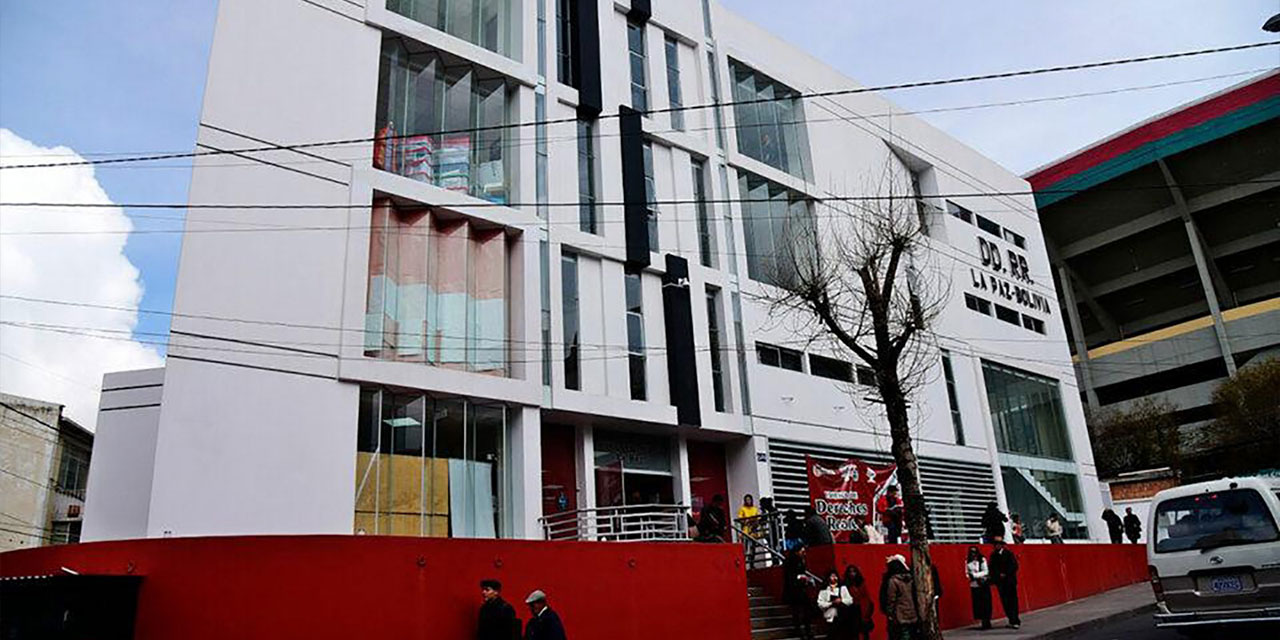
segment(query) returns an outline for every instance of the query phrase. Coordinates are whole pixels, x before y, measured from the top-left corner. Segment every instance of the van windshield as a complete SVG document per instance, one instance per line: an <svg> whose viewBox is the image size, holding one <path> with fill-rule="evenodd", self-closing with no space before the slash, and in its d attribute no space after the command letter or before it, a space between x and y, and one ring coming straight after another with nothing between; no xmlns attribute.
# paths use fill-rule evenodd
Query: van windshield
<svg viewBox="0 0 1280 640"><path fill-rule="evenodd" d="M1167 500L1160 503L1157 509L1155 527L1155 552L1160 553L1275 541L1280 538L1275 521L1265 501L1256 491L1248 489L1235 489Z"/></svg>

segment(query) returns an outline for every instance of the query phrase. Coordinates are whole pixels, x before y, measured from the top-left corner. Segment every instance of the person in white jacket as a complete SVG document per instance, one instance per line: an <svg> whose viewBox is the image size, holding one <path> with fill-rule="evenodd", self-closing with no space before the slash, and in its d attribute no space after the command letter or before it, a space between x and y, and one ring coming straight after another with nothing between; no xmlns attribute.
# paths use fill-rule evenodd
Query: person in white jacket
<svg viewBox="0 0 1280 640"><path fill-rule="evenodd" d="M971 546L968 551L966 562L966 574L970 583L973 615L976 620L980 621L983 629L991 629L990 619L992 611L991 588L989 581L989 569L986 559L977 546Z"/></svg>
<svg viewBox="0 0 1280 640"><path fill-rule="evenodd" d="M828 573L826 586L818 592L817 603L830 631L844 626L842 622L837 622L839 616L846 615L846 611L853 605L853 599L847 588L841 584L839 572L833 570ZM833 638L838 637L830 634L828 637Z"/></svg>

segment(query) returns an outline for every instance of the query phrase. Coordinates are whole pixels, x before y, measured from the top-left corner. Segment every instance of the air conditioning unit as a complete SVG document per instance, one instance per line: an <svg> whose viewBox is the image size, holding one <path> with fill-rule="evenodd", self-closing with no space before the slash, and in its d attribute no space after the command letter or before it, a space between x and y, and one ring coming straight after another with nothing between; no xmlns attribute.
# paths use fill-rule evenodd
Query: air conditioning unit
<svg viewBox="0 0 1280 640"><path fill-rule="evenodd" d="M82 505L76 504L69 504L67 511L67 518L79 518L81 515Z"/></svg>

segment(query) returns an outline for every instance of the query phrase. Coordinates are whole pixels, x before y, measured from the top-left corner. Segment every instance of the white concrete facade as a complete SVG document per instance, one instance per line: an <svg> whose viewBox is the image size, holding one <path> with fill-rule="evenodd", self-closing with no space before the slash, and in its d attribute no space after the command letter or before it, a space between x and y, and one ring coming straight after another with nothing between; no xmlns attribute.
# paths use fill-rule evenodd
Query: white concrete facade
<svg viewBox="0 0 1280 640"><path fill-rule="evenodd" d="M783 496L782 459L808 449L827 457L888 451L887 430L863 389L800 372L760 364L754 344L795 345L801 338L754 299L767 286L749 279L741 205L711 205L717 268L701 267L695 206L660 204L659 248L688 258L702 425L678 425L668 390L660 258L642 275L648 399L630 399L622 212L622 184L617 106L630 104L626 3L598 0L599 9L603 117L596 124L595 169L601 233L579 230L578 182L575 124L548 124L546 184L540 190L535 126L512 128L506 147L507 207L374 168L369 140L375 134L381 43L392 36L479 66L506 79L508 122L533 122L540 94L549 121L574 118L579 91L556 81L556 0L512 0L513 55L509 58L387 10L381 0L223 0L219 7L198 142L201 150L243 149L345 140L367 142L197 157L189 198L193 205L280 204L284 208L194 208L188 211L162 396L155 416L129 415L156 430L150 478L102 470L115 464L145 467L146 447L122 449L113 423L100 421L99 446L117 447L122 455L95 454L85 539L266 533L353 533L361 387L424 391L434 397L459 396L506 406L499 536L541 537L543 424L570 425L575 431L576 506L595 506L595 435L602 431L656 434L670 444L672 500L687 504L692 498L689 442L723 445L730 504L746 493ZM507 241L507 377L365 356L372 201L385 196L505 230ZM659 202L693 200L692 158L706 162L708 199L740 200L737 175L744 171L814 198L861 191L897 153L918 166L923 196L944 208L942 194L1028 191L1026 182L875 94L803 101L812 172L800 179L736 151L734 109L723 108L725 148L720 148L710 109L684 111L684 131L673 131L667 113L644 118ZM1020 462L997 450L982 363L987 361L1048 378L1058 391L1072 457L1035 467L1074 476L1089 532L1094 539L1101 500L1061 317L1042 313L1043 334L965 308L973 275L983 272L978 238L1014 248L956 217L940 214L929 220L940 269L951 276L953 295L938 327L940 345L950 352L965 444L958 444L941 370L916 403L919 453L940 471L926 490L944 486L947 468L984 474L993 498L1007 505L1000 469ZM659 111L669 105L664 39L676 39L684 106L713 101L708 53L717 65L721 100L734 97L730 58L802 93L855 86L853 81L712 2L710 29L692 0L655 0L646 32L649 107ZM965 198L962 205L1024 238L1031 293L1054 299L1050 268L1030 196ZM565 389L561 254L577 254L582 390ZM706 288L717 287L726 411L714 411ZM549 275L551 380L542 380L542 269ZM115 504L98 482L134 487L147 501ZM972 531L975 505L965 504L955 533ZM735 330L734 299L740 299L742 341ZM545 38L538 38L539 15L545 16ZM545 190L545 218L536 206Z"/></svg>

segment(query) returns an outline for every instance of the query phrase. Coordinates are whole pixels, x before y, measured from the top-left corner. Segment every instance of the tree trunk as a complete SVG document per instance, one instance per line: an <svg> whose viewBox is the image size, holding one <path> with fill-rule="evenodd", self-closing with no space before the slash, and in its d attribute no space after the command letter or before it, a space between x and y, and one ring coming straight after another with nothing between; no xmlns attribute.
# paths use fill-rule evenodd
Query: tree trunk
<svg viewBox="0 0 1280 640"><path fill-rule="evenodd" d="M919 477L918 461L913 448L906 400L894 368L887 368L881 372L880 391L885 404L892 442L891 449L897 468L897 478L903 494L906 530L909 534L913 580L920 617L921 638L925 640L938 640L942 637L934 605L934 590L928 537L927 514Z"/></svg>

